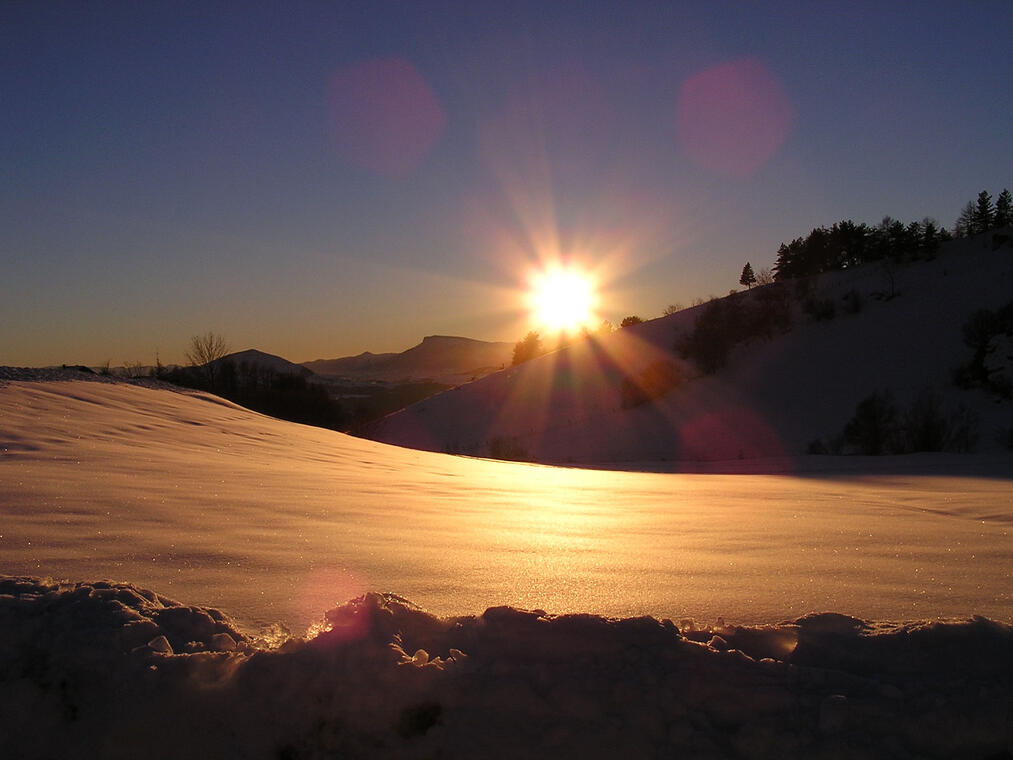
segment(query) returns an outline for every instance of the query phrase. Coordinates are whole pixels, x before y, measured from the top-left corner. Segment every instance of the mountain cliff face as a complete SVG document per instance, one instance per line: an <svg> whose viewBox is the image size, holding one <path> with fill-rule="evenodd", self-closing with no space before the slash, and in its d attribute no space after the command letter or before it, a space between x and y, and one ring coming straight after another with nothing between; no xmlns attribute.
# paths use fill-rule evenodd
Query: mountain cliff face
<svg viewBox="0 0 1013 760"><path fill-rule="evenodd" d="M357 356L307 362L301 365L319 375L342 377L361 380L408 381L430 380L455 385L496 371L508 365L512 355L513 345L505 342L488 342L453 336L426 336L420 344L401 353L374 354L366 352Z"/></svg>
<svg viewBox="0 0 1013 760"><path fill-rule="evenodd" d="M721 300L750 319L774 293L787 320L764 334L754 334L732 346L722 369L705 375L697 358L684 359L675 347L686 343L707 304L571 346L425 400L381 420L365 433L376 440L421 449L550 462L712 461L802 455L814 439L829 440L841 433L861 401L874 392L888 391L902 412L928 391L948 409L964 409L975 422L978 451L1004 448L1013 427L1013 404L979 388L959 389L953 385L954 369L970 360L973 352L965 342L963 326L974 310L1001 308L1013 297L1013 251L1007 244L994 250L987 239L964 239L947 244L933 261L916 261L889 267L876 264L758 288ZM1010 364L1000 346L989 354L989 361ZM989 369L1013 377L1010 366ZM697 334L697 345L711 345Z"/></svg>

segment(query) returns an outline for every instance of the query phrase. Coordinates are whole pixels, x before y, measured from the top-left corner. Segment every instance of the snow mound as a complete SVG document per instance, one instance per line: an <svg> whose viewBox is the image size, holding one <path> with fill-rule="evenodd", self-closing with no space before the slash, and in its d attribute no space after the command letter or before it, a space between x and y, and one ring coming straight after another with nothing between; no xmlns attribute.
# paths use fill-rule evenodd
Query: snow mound
<svg viewBox="0 0 1013 760"><path fill-rule="evenodd" d="M218 610L184 605L133 585L101 583L58 584L31 578L0 578L0 739L5 757L317 757L367 758L664 757L1008 757L1013 699L1013 627L982 619L895 626L824 612L773 626L704 628L646 617L619 619L495 607L478 616L437 618L394 595L368 593L326 613L327 627L315 636L270 646L246 637Z"/></svg>

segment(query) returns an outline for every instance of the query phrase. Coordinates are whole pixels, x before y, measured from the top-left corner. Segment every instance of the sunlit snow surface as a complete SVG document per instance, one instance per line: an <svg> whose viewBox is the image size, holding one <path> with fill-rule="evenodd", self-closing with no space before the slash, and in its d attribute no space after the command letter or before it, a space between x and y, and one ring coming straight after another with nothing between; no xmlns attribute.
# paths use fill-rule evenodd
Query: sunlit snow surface
<svg viewBox="0 0 1013 760"><path fill-rule="evenodd" d="M102 382L10 382L0 385L0 576L0 757L507 758L619 758L1008 757L1013 745L1013 638L1010 590L1011 481L999 477L698 475L568 470L458 458L397 448L265 418L208 396ZM981 462L928 458L899 468L981 471ZM298 634L315 623L311 638L287 640L276 621ZM983 468L1001 475L1002 460Z"/></svg>
<svg viewBox="0 0 1013 760"><path fill-rule="evenodd" d="M868 475L810 476L667 474L566 469L468 459L398 448L267 418L209 396L99 382L8 383L0 388L0 497L2 504L0 572L74 579L104 578L141 584L193 603L222 607L246 625L284 624L300 634L328 608L367 591L394 591L438 615L475 614L492 605L621 616L648 614L661 618L770 623L825 609L876 621L980 615L1012 621L1013 484L997 478Z"/></svg>

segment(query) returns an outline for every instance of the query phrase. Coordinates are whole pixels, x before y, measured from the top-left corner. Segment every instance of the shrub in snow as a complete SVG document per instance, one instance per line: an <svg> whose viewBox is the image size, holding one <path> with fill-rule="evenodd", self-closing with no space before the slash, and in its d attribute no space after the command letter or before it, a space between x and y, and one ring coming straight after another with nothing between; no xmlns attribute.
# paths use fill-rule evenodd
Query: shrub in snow
<svg viewBox="0 0 1013 760"><path fill-rule="evenodd" d="M844 443L858 454L875 455L898 452L898 410L889 391L873 393L860 401L852 418L846 425L843 432Z"/></svg>
<svg viewBox="0 0 1013 760"><path fill-rule="evenodd" d="M977 440L977 418L967 408L961 405L951 413L944 409L941 397L930 390L924 390L914 401L905 413L903 426L906 451L917 452L939 452L944 451L967 452L973 450Z"/></svg>
<svg viewBox="0 0 1013 760"><path fill-rule="evenodd" d="M791 305L791 295L786 285L781 282L768 285L758 290L755 297L755 307L751 316L754 334L763 336L769 339L776 332L787 332L791 327L792 318Z"/></svg>
<svg viewBox="0 0 1013 760"><path fill-rule="evenodd" d="M621 386L622 408L627 409L641 405L653 399L659 398L678 386L683 380L682 374L674 362L666 360L657 360L649 365L635 377L627 377L623 379Z"/></svg>
<svg viewBox="0 0 1013 760"><path fill-rule="evenodd" d="M844 304L844 309L847 314L856 314L861 311L862 303L860 294L856 289L852 288L841 297Z"/></svg>
<svg viewBox="0 0 1013 760"><path fill-rule="evenodd" d="M850 453L865 455L898 454L916 452L968 452L974 450L978 437L978 420L975 414L961 404L952 410L945 408L941 397L932 390L926 389L920 393L906 409L901 410L896 404L890 391L876 391L860 401L852 418L846 425L838 441L833 441L828 445L817 439L809 444L807 454Z"/></svg>
<svg viewBox="0 0 1013 760"><path fill-rule="evenodd" d="M725 366L729 352L734 345L749 336L749 321L744 311L740 298L731 296L726 298L710 302L696 319L693 330L681 339L676 347L682 358L694 360L705 374L713 374Z"/></svg>
<svg viewBox="0 0 1013 760"><path fill-rule="evenodd" d="M515 439L504 436L496 436L489 441L488 448L488 454L490 458L504 460L523 461L527 460L528 456L526 451Z"/></svg>
<svg viewBox="0 0 1013 760"><path fill-rule="evenodd" d="M684 359L692 359L705 374L714 374L725 366L731 349L740 342L746 342L756 337L772 338L775 333L789 331L792 323L792 296L785 283L773 283L754 292L734 294L722 299L709 302L696 319L692 330L680 338L675 346L675 351ZM831 301L830 310L834 308Z"/></svg>
<svg viewBox="0 0 1013 760"><path fill-rule="evenodd" d="M818 438L811 440L807 446L806 453L810 455L826 455L830 453L828 446L820 439Z"/></svg>
<svg viewBox="0 0 1013 760"><path fill-rule="evenodd" d="M1001 399L1013 399L1013 300L996 311L981 308L972 312L961 327L964 344L974 352L967 364L958 366L953 372L954 385L962 388L981 387L995 394Z"/></svg>
<svg viewBox="0 0 1013 760"><path fill-rule="evenodd" d="M836 315L836 306L833 300L829 298L810 298L805 301L803 308L804 312L809 316L811 321L828 321L833 319Z"/></svg>

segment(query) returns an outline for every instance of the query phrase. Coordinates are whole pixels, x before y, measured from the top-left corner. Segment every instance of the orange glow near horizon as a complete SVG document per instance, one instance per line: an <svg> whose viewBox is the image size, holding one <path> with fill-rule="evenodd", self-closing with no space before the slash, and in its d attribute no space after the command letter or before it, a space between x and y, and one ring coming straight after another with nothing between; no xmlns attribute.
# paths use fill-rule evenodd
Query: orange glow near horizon
<svg viewBox="0 0 1013 760"><path fill-rule="evenodd" d="M549 333L574 333L586 327L591 328L596 323L597 285L592 275L577 266L563 267L558 265L549 267L533 274L530 278L528 301L533 321L543 330Z"/></svg>

